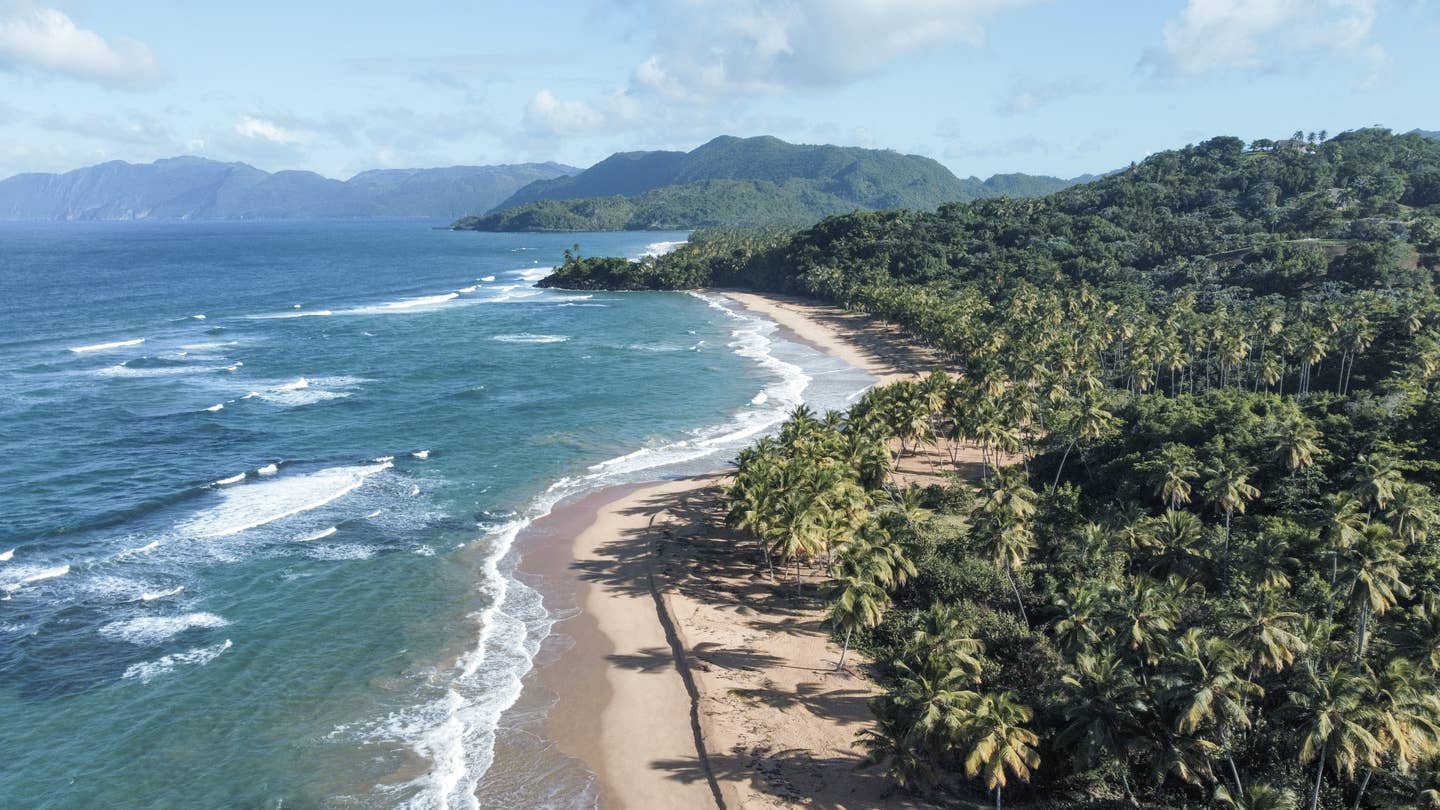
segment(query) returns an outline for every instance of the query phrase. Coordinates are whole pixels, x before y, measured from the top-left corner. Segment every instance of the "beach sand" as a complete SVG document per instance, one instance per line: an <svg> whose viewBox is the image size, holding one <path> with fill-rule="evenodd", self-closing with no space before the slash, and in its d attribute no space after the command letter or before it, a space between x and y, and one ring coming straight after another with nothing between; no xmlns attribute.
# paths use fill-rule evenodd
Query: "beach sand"
<svg viewBox="0 0 1440 810"><path fill-rule="evenodd" d="M632 808L867 807L904 805L880 771L855 771L862 755L853 745L856 733L873 721L866 702L878 691L864 673L864 660L853 652L844 671L835 670L840 651L826 630L818 580L806 572L797 598L793 570L768 579L755 544L723 526L723 473L694 478L605 489L560 506L523 532L521 574L542 590L551 609L573 614L556 625L556 636L526 681L520 708L543 708L543 739L598 778L592 788L600 806ZM939 366L934 356L909 344L898 330L835 308L787 298L725 292L745 307L775 320L792 336L864 369L884 382L914 376ZM931 473L927 459L916 456L909 477L923 479ZM499 747L493 770L525 752ZM556 768L573 779L574 768Z"/></svg>

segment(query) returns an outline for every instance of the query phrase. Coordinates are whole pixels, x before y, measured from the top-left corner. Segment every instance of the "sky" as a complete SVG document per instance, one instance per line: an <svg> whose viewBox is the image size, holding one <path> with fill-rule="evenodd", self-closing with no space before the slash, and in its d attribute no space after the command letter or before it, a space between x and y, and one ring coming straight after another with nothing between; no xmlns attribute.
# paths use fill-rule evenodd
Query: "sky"
<svg viewBox="0 0 1440 810"><path fill-rule="evenodd" d="M1067 177L1119 168L1154 152L1225 134L1250 139L1381 125L1396 130L1440 128L1440 0L529 0L525 2L264 0L235 3L144 0L0 0L0 177L27 171L62 171L109 160L141 162L182 154L249 163L267 170L304 169L343 179L366 169L548 161L587 166L616 151L693 148L718 135L774 135L789 141L886 148L934 157L962 176L1018 171Z"/></svg>

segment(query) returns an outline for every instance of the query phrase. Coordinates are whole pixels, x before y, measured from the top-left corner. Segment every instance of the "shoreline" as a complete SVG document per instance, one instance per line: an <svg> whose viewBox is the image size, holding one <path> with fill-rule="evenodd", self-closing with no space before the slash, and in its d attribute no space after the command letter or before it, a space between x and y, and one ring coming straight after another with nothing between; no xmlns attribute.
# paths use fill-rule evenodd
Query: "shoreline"
<svg viewBox="0 0 1440 810"><path fill-rule="evenodd" d="M806 795L833 807L872 806L886 786L877 776L853 772L861 757L848 746L856 730L869 720L870 685L855 667L837 673L821 605L793 598L793 591L764 579L748 555L733 553L736 538L720 524L721 471L687 478L603 487L560 504L522 530L515 543L522 556L516 573L541 590L547 605L563 612L523 685L520 710L538 709L544 718L531 728L565 758L565 774L579 767L593 776L591 796L598 807L718 807L783 806ZM937 365L933 355L906 344L896 329L840 309L795 298L726 290L710 290L777 324L788 337L871 374L879 384L910 377ZM523 753L497 743L495 768Z"/></svg>

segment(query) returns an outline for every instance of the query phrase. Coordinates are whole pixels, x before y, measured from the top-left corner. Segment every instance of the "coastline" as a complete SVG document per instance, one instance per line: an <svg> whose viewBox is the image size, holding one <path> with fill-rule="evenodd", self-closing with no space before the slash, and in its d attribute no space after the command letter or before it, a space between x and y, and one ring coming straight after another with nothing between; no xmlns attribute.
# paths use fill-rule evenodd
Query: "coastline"
<svg viewBox="0 0 1440 810"><path fill-rule="evenodd" d="M867 702L875 690L857 665L835 672L838 651L823 625L824 607L766 579L748 555L733 552L739 538L723 527L722 470L684 479L601 488L559 505L523 530L515 546L522 551L517 574L542 591L558 621L524 685L518 714L543 718L526 726L527 736L546 740L545 752L563 754L559 782L574 786L579 772L592 777L580 806L621 807L781 807L806 799L833 808L873 806L890 787L879 775L854 771L861 758L852 745L855 733L871 720ZM715 289L747 311L773 321L790 337L886 382L913 377L939 365L934 355L907 343L897 329L843 310L790 297ZM517 745L497 745L495 767L528 754Z"/></svg>

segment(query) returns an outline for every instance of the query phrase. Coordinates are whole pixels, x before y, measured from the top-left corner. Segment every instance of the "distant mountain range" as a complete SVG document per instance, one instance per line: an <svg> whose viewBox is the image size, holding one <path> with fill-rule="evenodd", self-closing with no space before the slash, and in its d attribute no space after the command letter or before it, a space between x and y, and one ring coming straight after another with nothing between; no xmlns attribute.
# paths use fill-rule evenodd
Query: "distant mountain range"
<svg viewBox="0 0 1440 810"><path fill-rule="evenodd" d="M0 220L179 220L190 219L406 217L450 219L492 207L529 183L576 174L580 169L555 163L366 171L344 182L305 171L266 172L243 163L224 163L196 157L177 157L140 165L116 161L58 174L22 174L0 181Z"/></svg>
<svg viewBox="0 0 1440 810"><path fill-rule="evenodd" d="M1414 134L1417 134L1423 137L1440 140L1440 131L1430 131L1418 129L1410 131Z"/></svg>
<svg viewBox="0 0 1440 810"><path fill-rule="evenodd" d="M1067 187L1079 181L1019 174L996 175L987 180L960 179L934 159L890 151L822 145L794 145L772 137L741 138L721 136L689 152L659 151L618 153L577 174L539 180L520 189L487 215L467 217L454 225L458 229L499 231L680 229L721 225L808 224L827 216L862 209L932 209L943 203L997 196L1041 196Z"/></svg>

